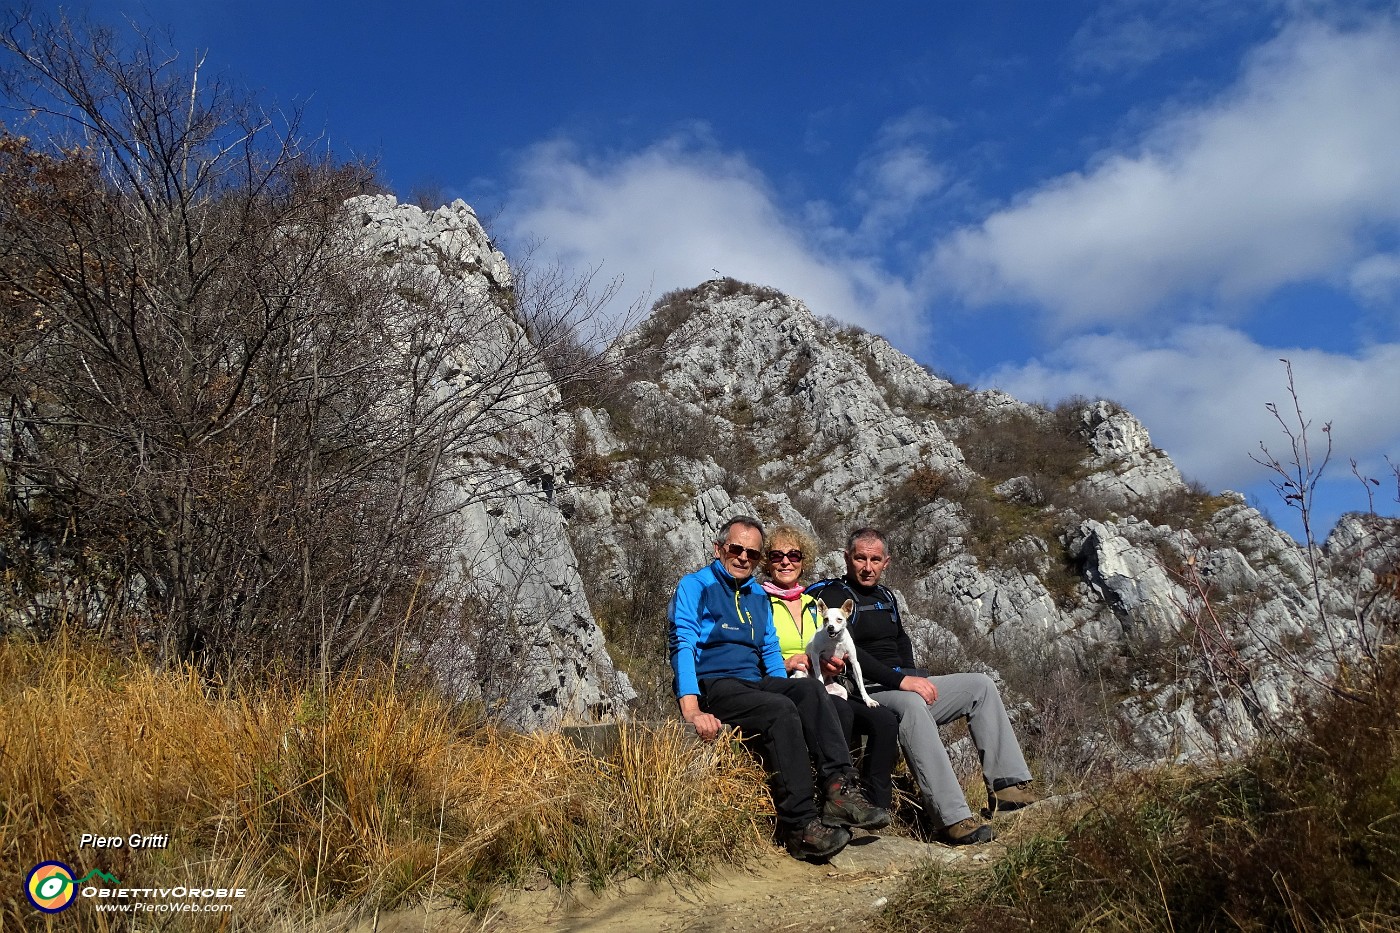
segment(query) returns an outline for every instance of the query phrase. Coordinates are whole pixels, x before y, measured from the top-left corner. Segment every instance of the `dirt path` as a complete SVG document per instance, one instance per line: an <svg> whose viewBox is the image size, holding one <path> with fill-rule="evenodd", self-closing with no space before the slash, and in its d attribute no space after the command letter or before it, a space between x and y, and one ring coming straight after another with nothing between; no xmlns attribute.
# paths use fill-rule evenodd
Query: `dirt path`
<svg viewBox="0 0 1400 933"><path fill-rule="evenodd" d="M501 913L484 927L488 931L540 930L550 933L623 933L646 930L662 933L705 933L727 931L738 933L773 933L788 930L860 929L856 922L877 911L896 888L902 874L929 857L964 860L972 855L893 836L865 836L823 866L795 860L778 850L746 869L726 871L706 884L682 886L665 882L630 884L617 891L561 903L556 891L539 898L519 898L500 907Z"/></svg>
<svg viewBox="0 0 1400 933"><path fill-rule="evenodd" d="M997 840L991 844L958 848L920 842L902 834L859 833L849 846L823 866L797 861L776 846L744 868L719 870L705 884L674 879L650 882L626 881L599 895L586 891L565 894L551 887L509 893L481 915L475 916L451 905L405 911L335 927L335 933L649 933L772 933L857 930L887 902L909 873L933 860L954 870L974 873L992 867L1010 848L1050 827L1071 820L1091 802L1081 794L1052 797L1025 811L996 818Z"/></svg>
<svg viewBox="0 0 1400 933"><path fill-rule="evenodd" d="M995 859L1001 844L955 849L891 835L862 835L824 866L797 861L776 848L745 869L719 872L706 883L628 881L602 894L561 895L556 889L514 892L478 918L453 909L417 910L379 918L378 927L365 923L355 933L456 933L635 933L640 930L661 933L761 933L860 929L859 922L878 911L908 871L931 859L972 868Z"/></svg>

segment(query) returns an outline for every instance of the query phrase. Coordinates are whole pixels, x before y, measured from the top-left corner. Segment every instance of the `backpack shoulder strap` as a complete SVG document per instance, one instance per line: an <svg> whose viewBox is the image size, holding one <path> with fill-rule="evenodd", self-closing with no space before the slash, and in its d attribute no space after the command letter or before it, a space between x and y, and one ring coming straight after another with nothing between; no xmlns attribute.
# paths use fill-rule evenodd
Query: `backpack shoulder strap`
<svg viewBox="0 0 1400 933"><path fill-rule="evenodd" d="M896 624L902 628L902 622L900 618L897 600L892 591L880 584L877 588L882 601L887 601L890 607L892 617Z"/></svg>

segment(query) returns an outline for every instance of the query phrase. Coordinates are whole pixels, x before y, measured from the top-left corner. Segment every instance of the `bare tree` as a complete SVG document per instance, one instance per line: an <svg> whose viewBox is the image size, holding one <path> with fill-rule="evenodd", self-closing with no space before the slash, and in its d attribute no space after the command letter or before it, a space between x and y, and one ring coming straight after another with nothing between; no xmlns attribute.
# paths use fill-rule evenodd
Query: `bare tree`
<svg viewBox="0 0 1400 933"><path fill-rule="evenodd" d="M308 666L339 666L367 652L386 654L458 613L447 518L466 501L506 493L502 457L519 464L545 443L560 381L586 377L602 356L574 353L563 367L545 365L554 346L577 347L579 331L602 306L587 286L529 299L474 272L473 256L383 257L356 234L354 197L379 190L371 168L311 154L295 112L271 114L144 34L125 45L109 30L17 16L0 35L4 94L23 119L0 136L0 453L0 568L11 566L12 602L33 592L44 567L60 569L93 623L113 631L120 621L160 656L227 670L275 656ZM532 327L523 307L548 325Z"/></svg>
<svg viewBox="0 0 1400 933"><path fill-rule="evenodd" d="M1319 622L1327 631L1327 612L1321 588L1322 574L1319 567L1320 547L1312 527L1316 487L1332 457L1331 421L1324 423L1321 430L1327 440L1320 461L1314 452L1314 439L1308 435L1313 423L1304 417L1295 384L1291 361L1281 358L1287 377L1287 389L1293 408L1291 417L1285 418L1275 402L1266 403L1266 409L1272 414L1289 441L1290 453L1281 460L1261 441L1259 455L1251 454L1251 459L1268 469L1275 476L1269 481L1284 503L1299 513Z"/></svg>

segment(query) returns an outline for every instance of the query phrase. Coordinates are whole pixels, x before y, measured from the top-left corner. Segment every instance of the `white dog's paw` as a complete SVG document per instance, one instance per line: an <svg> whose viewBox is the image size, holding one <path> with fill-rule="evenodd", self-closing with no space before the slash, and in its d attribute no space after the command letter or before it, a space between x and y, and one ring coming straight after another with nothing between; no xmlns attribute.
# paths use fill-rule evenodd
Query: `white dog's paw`
<svg viewBox="0 0 1400 933"><path fill-rule="evenodd" d="M880 705L875 699L871 698L866 698L864 701L866 706L872 708L876 707Z"/></svg>
<svg viewBox="0 0 1400 933"><path fill-rule="evenodd" d="M805 670L797 669L789 672L789 678L804 678L809 676Z"/></svg>

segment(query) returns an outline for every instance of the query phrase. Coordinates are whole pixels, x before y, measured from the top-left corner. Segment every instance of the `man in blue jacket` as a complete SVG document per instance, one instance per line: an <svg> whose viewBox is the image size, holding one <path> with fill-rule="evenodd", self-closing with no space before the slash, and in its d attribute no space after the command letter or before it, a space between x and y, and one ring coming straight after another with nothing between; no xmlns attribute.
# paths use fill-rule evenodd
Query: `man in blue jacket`
<svg viewBox="0 0 1400 933"><path fill-rule="evenodd" d="M889 814L869 803L859 786L837 715L823 686L814 678L788 679L772 622L770 598L752 577L763 547L763 527L756 519L742 515L725 522L715 537L713 563L680 579L670 606L670 654L681 713L705 741L712 741L725 723L758 742L771 778L780 839L794 856L815 860L832 856L850 841L849 828L878 828L889 824ZM823 790L824 804L818 811L815 788Z"/></svg>

